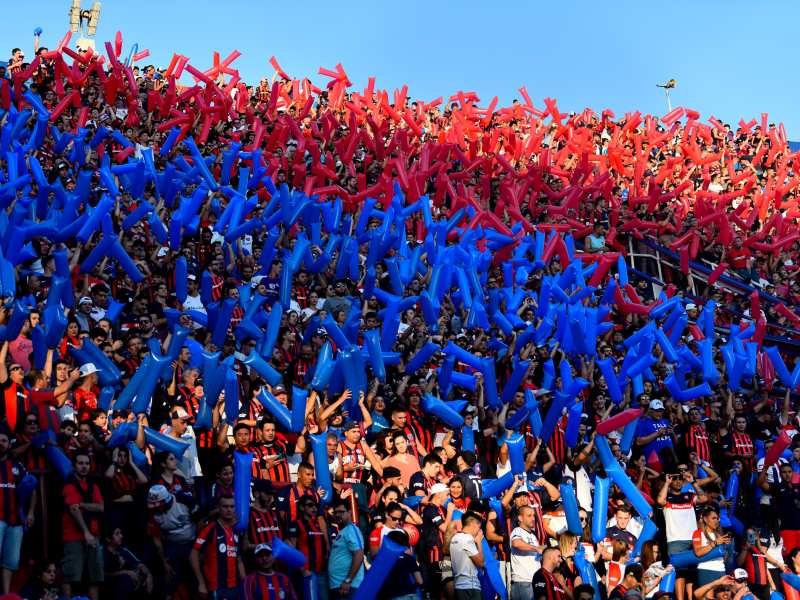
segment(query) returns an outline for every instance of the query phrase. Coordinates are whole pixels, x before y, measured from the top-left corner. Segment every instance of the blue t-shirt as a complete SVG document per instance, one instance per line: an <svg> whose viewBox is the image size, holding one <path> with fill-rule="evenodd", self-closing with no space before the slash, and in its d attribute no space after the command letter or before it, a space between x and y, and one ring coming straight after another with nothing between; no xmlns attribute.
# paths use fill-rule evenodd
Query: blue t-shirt
<svg viewBox="0 0 800 600"><path fill-rule="evenodd" d="M328 567L328 576L331 589L336 589L340 587L349 574L352 563L353 553L359 550L364 550L364 544L363 537L359 529L352 523L338 533L331 546ZM364 577L365 570L362 563L350 586L355 589L360 585Z"/></svg>
<svg viewBox="0 0 800 600"><path fill-rule="evenodd" d="M662 427L667 428L671 425L667 419L660 419L656 420L648 417L644 417L640 419L636 429L635 437L645 437L655 432ZM673 442L672 437L669 433L665 433L664 435L657 437L645 446L644 451L645 456L649 456L654 451L658 453L665 448L673 448Z"/></svg>

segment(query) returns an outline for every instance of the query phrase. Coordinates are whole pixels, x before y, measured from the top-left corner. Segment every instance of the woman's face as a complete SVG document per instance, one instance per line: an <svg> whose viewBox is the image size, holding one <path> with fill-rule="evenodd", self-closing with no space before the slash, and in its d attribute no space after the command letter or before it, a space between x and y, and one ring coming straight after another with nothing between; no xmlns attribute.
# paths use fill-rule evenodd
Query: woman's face
<svg viewBox="0 0 800 600"><path fill-rule="evenodd" d="M69 323L67 330L67 334L72 337L73 337L77 336L79 331L78 324L73 322L74 323Z"/></svg>
<svg viewBox="0 0 800 600"><path fill-rule="evenodd" d="M394 446L394 441L390 436L389 438L388 436L384 438L384 447L386 451L391 452Z"/></svg>
<svg viewBox="0 0 800 600"><path fill-rule="evenodd" d="M177 459L174 454L170 453L165 459L164 465L167 470L173 471L177 469Z"/></svg>
<svg viewBox="0 0 800 600"><path fill-rule="evenodd" d="M47 567L42 573L41 578L42 583L47 587L52 586L55 582L57 573L57 569L55 563L50 563Z"/></svg>
<svg viewBox="0 0 800 600"><path fill-rule="evenodd" d="M386 492L384 496L384 503L387 505L393 502L397 502L399 498L398 494L393 490Z"/></svg>
<svg viewBox="0 0 800 600"><path fill-rule="evenodd" d="M463 494L463 486L460 480L454 478L450 483L449 487L450 493L451 498L461 498Z"/></svg>
<svg viewBox="0 0 800 600"><path fill-rule="evenodd" d="M406 439L402 437L399 437L394 439L395 448L397 452L402 454L407 452L408 443Z"/></svg>

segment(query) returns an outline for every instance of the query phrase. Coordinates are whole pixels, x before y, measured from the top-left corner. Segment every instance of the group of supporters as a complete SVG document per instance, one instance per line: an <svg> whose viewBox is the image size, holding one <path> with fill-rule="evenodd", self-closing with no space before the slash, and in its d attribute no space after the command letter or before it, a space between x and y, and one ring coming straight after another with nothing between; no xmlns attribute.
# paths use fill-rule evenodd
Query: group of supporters
<svg viewBox="0 0 800 600"><path fill-rule="evenodd" d="M722 379L710 395L679 404L664 387L669 365L660 359L640 392L615 403L593 357L572 358L575 374L588 380L576 444L566 444L566 414L544 441L527 422L506 427L532 394L544 416L557 394L543 385L547 362L558 367L568 356L557 344L516 343L519 334L475 326L455 287L444 294L436 330L429 326L420 302L410 303L399 319L393 351L401 356L357 398L310 386L330 332L320 324L330 315L341 327L357 313L359 345L367 331L384 328L387 313L365 281L370 244L357 245L355 268L310 270L305 261L291 278L290 303L281 308L282 270L306 226L282 227L277 241L259 227L230 242L217 228L229 198L209 190L194 231L181 237L178 250L162 240L149 220L124 227L121 244L145 278L139 283L108 259L84 273L79 266L99 241L31 239L32 256L16 265L14 298L6 297L0 318L9 325L13 300L30 310L18 336L0 346L3 425L0 429L0 561L3 591L36 600L87 595L92 598L352 598L387 538L406 549L371 595L383 599L487 597L484 569L497 569L512 600L583 600L674 596L675 600L732 600L784 591L781 572L800 573L800 440L796 396L779 386L765 359L752 383L732 393ZM683 250L692 235L693 258L728 264L730 277L765 291L761 305L729 286L711 285L686 303L689 331L681 343L696 352L698 312L713 298L719 329L743 319L764 323L760 333L795 337L798 243L783 237L797 227L795 173L784 135L775 126L701 127L695 117L663 127L650 117L560 113L552 102L544 114L526 100L498 110L478 108L475 95L460 93L445 104L408 101L405 91L351 93L341 71L325 91L283 73L252 88L220 78L209 85L178 86L171 68L133 67L128 81L110 59L97 67L100 54L82 51L66 74L62 54L42 47L36 37L36 65L15 48L4 73L1 126L11 119L11 94L29 87L51 111L71 92L74 99L53 122L57 132L120 130L131 147L110 136L77 155L48 134L33 153L51 185L71 195L90 172L89 206L110 190L97 173L103 163L161 149L175 120L213 162L211 172L221 178L224 150L233 142L262 152L274 184L339 194L355 225L367 196L388 212L395 178L411 201L427 193L437 220L469 204L489 223L509 231L519 222L572 234L579 254L603 254L652 241ZM492 359L499 389L510 379L515 356L531 362L517 390L499 410L487 402L483 374L457 361L455 371L475 377L472 388L452 387L452 398L465 401L463 417L475 440L472 449L463 434L422 408L424 395L438 394L444 356L437 352L416 371L406 373L408 360L430 342ZM101 392L98 364L80 361L73 351L91 340L122 373L115 398L152 353L166 353L178 324L191 332L146 412L118 409ZM597 479L605 474L595 447L596 425L631 406L644 409L631 441L616 431L608 435L614 457L652 506L652 515L641 515L612 484L602 539L593 533ZM277 340L267 362L282 375L282 384L268 385L246 361L258 340L233 333L245 317L243 296L263 298L264 323L272 310L282 310ZM67 252L73 293L63 340L38 360L34 348L62 251ZM229 359L240 399L235 416L221 393L208 427L195 427L204 404L203 353ZM598 338L597 357L624 360L627 338L645 324L640 315L615 309L607 316L614 326ZM115 232L143 198L167 224L179 210L148 183L139 199L121 192L110 222ZM483 498L483 483L511 472L507 437L513 428L525 435L524 469L497 498ZM211 281L210 301L236 301L222 346L195 317L208 309L200 282ZM264 389L286 406L294 406L298 390L308 390L303 431L292 432L259 400ZM252 453L250 510L245 528L237 517L233 456ZM326 434L332 497L319 490L310 434ZM544 277L564 269L557 254L515 284L538 294ZM487 268L485 298L509 285L501 251ZM583 532L569 531L561 490L565 484L575 490ZM395 294L393 256L374 264L375 288ZM764 467L764 455L781 434L794 440L778 463ZM7 214L40 194L34 183L2 202ZM410 216L405 235L410 249L424 245L423 220ZM157 448L146 428L189 446L178 454ZM402 296L418 296L431 280L431 269L412 277ZM525 327L541 322L533 301L512 310ZM176 260L187 262L186 301L177 300ZM693 550L697 566L674 569L669 556ZM52 466L55 448L72 463L66 482ZM130 444L113 444L113 435L124 423L137 432ZM656 297L649 279L632 282L643 303ZM306 556L302 568L285 564L286 545ZM261 182L251 192L264 211L271 195ZM575 557L588 561L597 578L583 581ZM3 141L0 166L8 174L13 155ZM647 520L657 524L655 537L638 543ZM208 110L224 89L225 110ZM157 169L169 168L168 157L155 153ZM324 232L316 259L333 236ZM724 217L697 222L718 209ZM687 283L679 271L672 283Z"/></svg>

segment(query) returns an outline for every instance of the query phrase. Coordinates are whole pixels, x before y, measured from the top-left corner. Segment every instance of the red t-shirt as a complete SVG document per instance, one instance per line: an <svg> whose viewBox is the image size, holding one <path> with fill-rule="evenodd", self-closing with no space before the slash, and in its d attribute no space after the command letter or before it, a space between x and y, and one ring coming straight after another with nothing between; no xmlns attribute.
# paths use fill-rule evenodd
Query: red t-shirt
<svg viewBox="0 0 800 600"><path fill-rule="evenodd" d="M64 510L62 522L63 534L63 542L84 541L84 533L70 513L69 507L73 505L78 505L87 501L89 497L89 481L80 482L76 480L65 485L63 489ZM83 512L85 522L88 515L96 515L96 518L90 518L87 525L91 533L95 536L99 536L100 532L100 523L99 521L100 513L93 513ZM102 503L103 499L98 485L92 483L91 503Z"/></svg>
<svg viewBox="0 0 800 600"><path fill-rule="evenodd" d="M76 410L78 413L79 420L90 419L92 411L96 410L97 406L97 395L92 391L79 388L74 391L73 396Z"/></svg>
<svg viewBox="0 0 800 600"><path fill-rule="evenodd" d="M730 261L731 266L735 269L741 269L746 268L749 257L751 256L751 252L747 248L741 247L743 248L733 248L726 252L726 256Z"/></svg>
<svg viewBox="0 0 800 600"><path fill-rule="evenodd" d="M201 554L201 565L208 592L237 587L239 583L238 574L238 537L231 528L226 526L220 521L214 521L206 526L199 534L193 547Z"/></svg>

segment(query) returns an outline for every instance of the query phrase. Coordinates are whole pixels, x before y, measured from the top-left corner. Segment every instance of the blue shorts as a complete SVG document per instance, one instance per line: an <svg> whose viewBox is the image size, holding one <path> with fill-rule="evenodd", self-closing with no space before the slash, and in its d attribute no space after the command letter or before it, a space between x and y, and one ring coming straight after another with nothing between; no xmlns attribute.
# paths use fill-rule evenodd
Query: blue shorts
<svg viewBox="0 0 800 600"><path fill-rule="evenodd" d="M20 552L23 536L23 528L21 525L15 526L10 526L6 523L0 520L0 567L12 571L16 571L19 566Z"/></svg>

